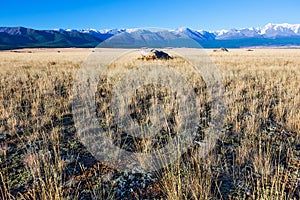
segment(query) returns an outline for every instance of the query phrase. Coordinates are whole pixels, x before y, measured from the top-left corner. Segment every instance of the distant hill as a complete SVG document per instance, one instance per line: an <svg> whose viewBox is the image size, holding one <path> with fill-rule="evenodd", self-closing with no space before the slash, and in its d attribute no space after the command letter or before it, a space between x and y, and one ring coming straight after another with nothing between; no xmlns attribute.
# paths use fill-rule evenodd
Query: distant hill
<svg viewBox="0 0 300 200"><path fill-rule="evenodd" d="M81 30L67 29L45 30L37 30L21 27L0 27L0 49L10 49L21 48L42 47L95 47L100 43L104 41L104 46L111 47L142 47L146 46L153 47L194 47L190 42L193 41L197 44L205 48L218 48L222 47L229 48L235 48L259 46L262 47L281 47L300 46L300 24L268 24L264 27L260 28L250 28L213 31L194 30L187 28L180 28L175 30L133 29L122 29L100 30L91 29Z"/></svg>
<svg viewBox="0 0 300 200"><path fill-rule="evenodd" d="M89 34L77 32L64 31L46 30L37 30L21 27L15 27L11 28L7 27L0 27L0 49L12 49L16 48L37 47L94 47L104 40L102 40L93 36Z"/></svg>

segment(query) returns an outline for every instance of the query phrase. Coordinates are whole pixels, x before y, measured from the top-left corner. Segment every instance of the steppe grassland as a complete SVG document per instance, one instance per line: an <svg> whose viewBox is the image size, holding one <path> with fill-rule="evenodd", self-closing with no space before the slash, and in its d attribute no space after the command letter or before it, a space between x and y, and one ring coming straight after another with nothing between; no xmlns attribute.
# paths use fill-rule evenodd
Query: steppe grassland
<svg viewBox="0 0 300 200"><path fill-rule="evenodd" d="M160 187L165 198L174 199L212 199L216 198L257 199L297 199L299 195L299 172L300 90L300 51L296 49L257 49L250 51L240 49L227 52L214 52L210 50L206 50L213 63L218 67L221 72L226 92L226 122L224 130L226 137L218 143L213 153L205 160L200 159L194 154L188 159L184 158L176 163L164 169L163 173L158 174ZM2 139L0 141L1 170L0 175L0 196L5 199L17 197L41 199L59 199L69 197L79 197L83 189L76 181L77 174L65 176L66 169L75 159L75 155L79 152L71 152L67 149L80 149L78 142L66 137L61 133L68 133L68 129L72 129L71 101L73 81L77 71L92 50L80 49L40 49L38 50L24 50L20 52L0 52L1 77L0 100L0 131ZM103 191L94 187L94 182L90 180L83 190L90 190L92 196L108 196ZM185 64L181 59L175 60L169 62L179 62L180 66ZM81 174L85 174L89 169L83 168ZM139 91L140 100L145 91ZM72 187L65 186L71 182L75 182Z"/></svg>

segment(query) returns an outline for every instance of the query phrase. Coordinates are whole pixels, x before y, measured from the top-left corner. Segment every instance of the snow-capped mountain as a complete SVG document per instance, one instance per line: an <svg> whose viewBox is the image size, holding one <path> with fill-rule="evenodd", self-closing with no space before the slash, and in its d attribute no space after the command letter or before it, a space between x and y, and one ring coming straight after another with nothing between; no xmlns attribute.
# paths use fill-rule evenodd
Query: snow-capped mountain
<svg viewBox="0 0 300 200"><path fill-rule="evenodd" d="M259 33L264 36L267 37L283 37L296 36L300 36L300 24L293 24L295 25L285 23L283 24L275 24L269 23L263 28L259 29Z"/></svg>
<svg viewBox="0 0 300 200"><path fill-rule="evenodd" d="M91 29L81 30L75 30L67 29L64 31L77 31L83 33L88 33L98 38L102 38L108 36L113 36L118 34L125 33L131 34L139 37L143 37L146 39L150 37L157 37L165 39L171 39L175 38L179 36L181 37L185 37L194 39L198 41L198 40L215 39L215 34L204 31L201 32L199 31L192 30L188 28L179 28L175 30L155 29L148 28L146 29L134 28L132 29L122 29L100 30Z"/></svg>
<svg viewBox="0 0 300 200"><path fill-rule="evenodd" d="M235 29L215 31L193 30L189 28L183 27L185 28L179 28L175 30L165 30L153 31L150 29L141 29L137 28L133 29L122 29L100 30L90 29L82 30L78 30L68 29L62 31L69 31L74 32L88 33L98 38L102 39L106 39L112 36L125 32L130 34L141 33L145 33L146 30L157 33L155 35L166 35L166 32L168 32L170 37L173 37L177 35L184 36L188 37L197 41L204 40L215 40L213 39L220 40L236 39L253 38L266 38L289 37L296 37L300 36L300 24L290 24L286 23L282 24L274 24L270 23L263 27ZM59 29L60 32L63 29Z"/></svg>
<svg viewBox="0 0 300 200"><path fill-rule="evenodd" d="M206 40L226 40L235 39L258 38L267 38L290 37L300 37L300 24L290 24L286 23L282 24L274 24L270 23L263 27L235 29L215 31L195 30L190 29L185 27L183 28L179 28L175 30L164 30L156 31L148 30L151 32L155 32L157 36L158 35L164 36L165 38L167 34L171 38L177 35L188 37L197 41ZM130 34L141 33L141 30L147 30L149 29L141 29L135 28L137 29L122 29L100 30L91 29L83 30L78 31L82 33L88 33L96 37L104 40L112 36L125 32ZM79 30L75 30L67 29L64 31L77 31ZM165 33L168 32L168 34Z"/></svg>
<svg viewBox="0 0 300 200"><path fill-rule="evenodd" d="M224 30L217 32L216 37L216 39L232 39L251 38L268 38L289 37L299 37L300 35L300 24L286 24L288 23L280 24L275 24L269 23L264 27L254 28L234 29L228 30Z"/></svg>
<svg viewBox="0 0 300 200"><path fill-rule="evenodd" d="M216 37L216 39L223 40L230 39L234 39L251 38L259 38L263 36L256 30L258 29L253 28L247 28L243 29L239 29L223 30L219 32L217 32Z"/></svg>
<svg viewBox="0 0 300 200"><path fill-rule="evenodd" d="M272 24L270 23L263 27L253 28L246 28L215 31L195 30L186 27L173 30L159 29L155 28L145 29L138 28L124 29L110 29L106 30L84 29L79 30L74 29L37 30L21 27L0 27L0 49L4 49L30 47L94 47L105 41L105 45L116 47L120 45L124 47L134 45L131 47L141 47L145 46L162 47L174 46L179 47L193 46L195 42L203 47L210 48L226 47L227 48L235 48L255 46L300 46L300 24Z"/></svg>

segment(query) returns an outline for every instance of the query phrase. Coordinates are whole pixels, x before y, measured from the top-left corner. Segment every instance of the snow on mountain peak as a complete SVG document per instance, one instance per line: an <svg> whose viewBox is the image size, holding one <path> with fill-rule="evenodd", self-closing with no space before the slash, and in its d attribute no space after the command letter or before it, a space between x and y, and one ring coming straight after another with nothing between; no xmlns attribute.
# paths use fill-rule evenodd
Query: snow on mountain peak
<svg viewBox="0 0 300 200"><path fill-rule="evenodd" d="M220 36L229 32L229 30L221 29L223 30L216 31L218 37L219 36Z"/></svg>
<svg viewBox="0 0 300 200"><path fill-rule="evenodd" d="M136 28L128 28L130 29L126 29L124 30L128 33L132 33L140 30L142 29Z"/></svg>
<svg viewBox="0 0 300 200"><path fill-rule="evenodd" d="M300 36L300 24L287 24L289 23L275 24L269 23L265 27L258 29L260 30L260 34L265 36L266 37L274 37L285 36L283 37L290 36Z"/></svg>
<svg viewBox="0 0 300 200"><path fill-rule="evenodd" d="M177 29L174 31L179 32L189 32L192 30L187 27L181 27Z"/></svg>

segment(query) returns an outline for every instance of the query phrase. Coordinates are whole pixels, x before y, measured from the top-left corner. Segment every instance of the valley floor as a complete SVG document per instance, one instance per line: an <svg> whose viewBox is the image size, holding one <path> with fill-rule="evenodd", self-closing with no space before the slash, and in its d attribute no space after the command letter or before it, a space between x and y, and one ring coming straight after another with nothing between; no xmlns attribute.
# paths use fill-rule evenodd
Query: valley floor
<svg viewBox="0 0 300 200"><path fill-rule="evenodd" d="M73 88L77 73L83 65L94 54L94 49L69 48L65 49L23 49L0 52L0 199L295 199L300 199L300 49L228 49L228 52L205 49L202 55L217 67L220 73L225 91L225 99L226 113L222 130L224 137L219 139L210 153L204 158L199 156L200 148L196 145L192 147L173 163L157 171L147 172L135 168L123 171L111 167L95 158L82 143L77 134L72 109ZM111 136L120 147L132 152L147 151L155 146L163 145L175 134L178 118L176 110L167 99L173 96L166 90L160 88L153 92L153 88L148 87L137 89L130 106L131 116L137 123L149 123L147 114L153 99L161 102L168 111L167 128L163 127L157 141L145 145L143 140L139 140L119 132L112 120L110 101L112 97L112 91L118 76L134 68L136 62L142 62L137 54L125 61L119 59L99 81L96 92L97 112L101 126L113 133ZM196 97L201 103L198 139L203 141L206 136L204 130L209 126L211 118L211 103L205 92L206 87L205 83L194 77L194 72L183 69L187 63L181 57L165 61L147 61L155 64L164 63L184 73L196 91ZM117 164L126 166L130 162ZM150 97L144 94L150 91Z"/></svg>

